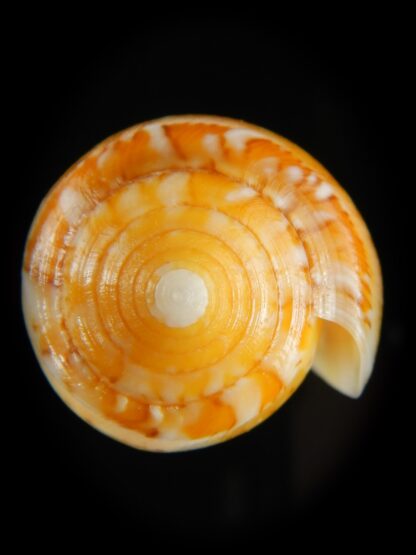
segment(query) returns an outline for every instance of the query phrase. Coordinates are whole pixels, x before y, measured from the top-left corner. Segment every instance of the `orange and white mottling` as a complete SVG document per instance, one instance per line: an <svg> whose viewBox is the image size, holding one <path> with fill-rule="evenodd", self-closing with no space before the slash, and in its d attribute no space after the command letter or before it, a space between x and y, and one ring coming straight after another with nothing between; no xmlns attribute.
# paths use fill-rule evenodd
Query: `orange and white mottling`
<svg viewBox="0 0 416 555"><path fill-rule="evenodd" d="M267 130L242 121L212 116L172 116L138 125L106 139L67 171L51 190L36 214L27 240L23 270L23 306L28 331L43 371L58 394L80 417L104 433L136 448L158 451L173 451L197 448L221 442L249 430L277 410L297 388L312 367L329 384L353 398L360 395L371 374L379 337L382 307L382 283L378 259L369 232L349 196L318 162L291 142Z"/></svg>

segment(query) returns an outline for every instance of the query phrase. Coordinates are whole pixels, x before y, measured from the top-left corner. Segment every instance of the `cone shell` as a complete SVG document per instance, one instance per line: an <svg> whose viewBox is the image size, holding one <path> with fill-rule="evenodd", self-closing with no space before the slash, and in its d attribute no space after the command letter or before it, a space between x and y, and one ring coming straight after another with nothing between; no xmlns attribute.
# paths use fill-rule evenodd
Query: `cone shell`
<svg viewBox="0 0 416 555"><path fill-rule="evenodd" d="M153 451L171 451L192 449L224 441L255 426L279 408L293 393L311 368L333 387L354 398L360 395L371 373L379 336L382 300L381 276L377 256L365 224L345 191L320 164L296 145L269 131L241 121L211 116L174 116L140 124L105 140L76 163L53 187L38 210L27 240L23 270L23 307L27 328L41 367L56 392L80 417L105 434L132 446Z"/></svg>

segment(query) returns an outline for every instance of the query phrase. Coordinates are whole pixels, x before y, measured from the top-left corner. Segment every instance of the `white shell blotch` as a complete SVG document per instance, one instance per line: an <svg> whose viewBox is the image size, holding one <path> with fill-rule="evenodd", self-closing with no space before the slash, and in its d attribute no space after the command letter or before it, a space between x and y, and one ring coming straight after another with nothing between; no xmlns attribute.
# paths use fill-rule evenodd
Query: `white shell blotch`
<svg viewBox="0 0 416 555"><path fill-rule="evenodd" d="M155 289L155 300L154 305L151 309L153 315L170 327L186 327L196 322L204 314L208 301L208 291L202 278L195 273L185 269L175 269L163 274Z"/></svg>

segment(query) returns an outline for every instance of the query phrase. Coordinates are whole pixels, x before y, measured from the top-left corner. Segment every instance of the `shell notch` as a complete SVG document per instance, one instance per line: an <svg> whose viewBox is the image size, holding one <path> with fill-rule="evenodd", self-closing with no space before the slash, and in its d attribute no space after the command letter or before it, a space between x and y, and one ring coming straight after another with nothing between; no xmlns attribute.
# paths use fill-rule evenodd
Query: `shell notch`
<svg viewBox="0 0 416 555"><path fill-rule="evenodd" d="M295 144L267 130L242 121L212 116L173 116L136 125L105 140L69 169L50 191L36 214L27 240L23 269L23 308L28 332L42 369L55 390L73 411L103 433L134 447L155 451L174 451L198 448L224 441L249 430L273 413L293 394L311 368L334 388L351 397L359 397L371 374L379 337L382 308L382 284L378 258L368 231L351 199L325 168Z"/></svg>

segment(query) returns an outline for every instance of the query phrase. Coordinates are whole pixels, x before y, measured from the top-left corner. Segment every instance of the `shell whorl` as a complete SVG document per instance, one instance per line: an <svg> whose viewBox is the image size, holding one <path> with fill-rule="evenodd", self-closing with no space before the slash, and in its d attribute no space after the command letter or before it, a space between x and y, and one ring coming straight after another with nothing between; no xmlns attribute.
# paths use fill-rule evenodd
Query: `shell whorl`
<svg viewBox="0 0 416 555"><path fill-rule="evenodd" d="M348 195L319 163L294 144L269 131L238 120L209 116L175 116L144 123L112 136L89 152L56 183L44 200L32 224L25 251L23 274L23 305L27 328L40 363L53 388L78 415L106 434L135 447L161 452L197 448L222 441L248 430L274 412L294 392L312 366L323 379L342 392L355 398L361 393L371 373L379 336L382 299L380 267L369 233Z"/></svg>

